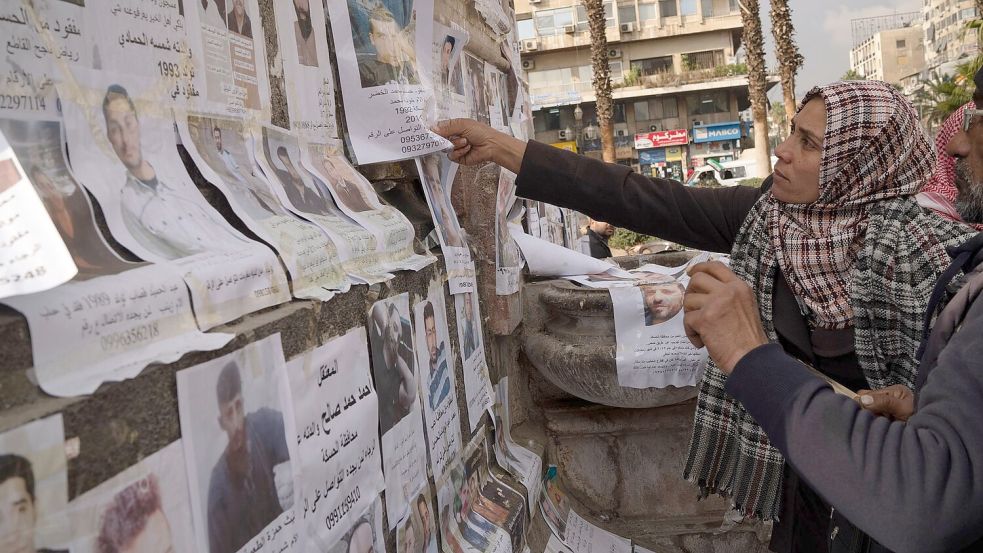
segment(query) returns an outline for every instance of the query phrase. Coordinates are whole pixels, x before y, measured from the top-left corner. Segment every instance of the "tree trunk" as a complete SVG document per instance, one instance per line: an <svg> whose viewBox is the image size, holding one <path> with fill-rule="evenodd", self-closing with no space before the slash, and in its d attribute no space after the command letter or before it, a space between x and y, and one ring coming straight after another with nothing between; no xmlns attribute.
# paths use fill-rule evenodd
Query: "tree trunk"
<svg viewBox="0 0 983 553"><path fill-rule="evenodd" d="M616 156L614 143L612 91L607 51L606 26L602 0L583 0L588 20L591 42L592 84L595 92L596 100L597 123L600 128L603 160L607 162L616 162Z"/></svg>
<svg viewBox="0 0 983 553"><path fill-rule="evenodd" d="M751 106L754 129L755 151L755 158L758 176L764 176L771 172L767 117L766 74L761 23L759 13L759 0L740 0L741 13L744 30L743 36L747 59L749 88L749 95Z"/></svg>
<svg viewBox="0 0 983 553"><path fill-rule="evenodd" d="M786 131L788 131L797 106L795 91L795 77L803 62L803 58L800 54L794 39L794 28L791 18L791 11L788 5L788 0L771 0L771 11L772 31L775 42L776 56L778 61L786 116Z"/></svg>

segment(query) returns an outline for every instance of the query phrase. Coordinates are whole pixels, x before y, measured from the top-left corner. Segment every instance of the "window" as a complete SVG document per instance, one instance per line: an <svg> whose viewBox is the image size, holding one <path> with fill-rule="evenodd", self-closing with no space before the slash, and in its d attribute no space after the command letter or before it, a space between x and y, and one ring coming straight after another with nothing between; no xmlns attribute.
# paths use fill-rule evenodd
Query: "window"
<svg viewBox="0 0 983 553"><path fill-rule="evenodd" d="M635 9L634 5L628 5L624 6L619 6L618 10L618 14L619 22L623 24L626 23L633 23L637 21L636 16Z"/></svg>
<svg viewBox="0 0 983 553"><path fill-rule="evenodd" d="M561 127L560 111L559 108L551 108L547 110L546 117L546 130L559 130Z"/></svg>
<svg viewBox="0 0 983 553"><path fill-rule="evenodd" d="M678 14L676 3L676 0L659 0L659 9L660 13L663 18L677 16Z"/></svg>
<svg viewBox="0 0 983 553"><path fill-rule="evenodd" d="M587 16L585 7L581 4L576 5L576 27L578 31L586 31L589 29ZM605 1L602 3L606 20L606 27L611 28L615 26L614 8L611 1Z"/></svg>
<svg viewBox="0 0 983 553"><path fill-rule="evenodd" d="M723 50L711 50L705 51L687 53L682 55L682 61L683 69L687 71L693 71L709 69L724 65L725 58Z"/></svg>
<svg viewBox="0 0 983 553"><path fill-rule="evenodd" d="M729 104L727 92L722 91L709 91L701 93L687 96L687 106L690 117L701 115L729 112Z"/></svg>
<svg viewBox="0 0 983 553"><path fill-rule="evenodd" d="M630 68L639 70L641 76L648 76L673 73L673 61L672 56L663 56L663 57L634 60L630 61Z"/></svg>
<svg viewBox="0 0 983 553"><path fill-rule="evenodd" d="M639 13L639 17L641 21L652 20L657 20L657 14L656 5L653 1L653 3L639 3L638 7Z"/></svg>
<svg viewBox="0 0 983 553"><path fill-rule="evenodd" d="M634 102L634 114L636 122L641 121L647 121L650 119L649 114L649 101L640 101L638 102Z"/></svg>
<svg viewBox="0 0 983 553"><path fill-rule="evenodd" d="M613 107L613 123L626 123L626 115L625 104L621 103L615 103Z"/></svg>
<svg viewBox="0 0 983 553"><path fill-rule="evenodd" d="M678 117L678 110L677 101L675 97L665 98L657 101L661 103L662 107L662 118L674 118Z"/></svg>
<svg viewBox="0 0 983 553"><path fill-rule="evenodd" d="M896 40L896 48L901 49L906 48L906 40L902 39L900 40Z"/></svg>
<svg viewBox="0 0 983 553"><path fill-rule="evenodd" d="M560 9L541 10L536 12L535 19L535 24L540 36L550 36L564 33L564 26L574 24L573 15L573 11L569 8L558 8Z"/></svg>
<svg viewBox="0 0 983 553"><path fill-rule="evenodd" d="M609 61L609 66L610 76L612 83L620 83L624 82L624 76L623 63L620 61Z"/></svg>
<svg viewBox="0 0 983 553"><path fill-rule="evenodd" d="M534 20L528 18L527 20L517 21L518 39L523 40L536 38L536 29Z"/></svg>
<svg viewBox="0 0 983 553"><path fill-rule="evenodd" d="M702 16L705 18L709 18L714 16L713 4L713 0L703 0L702 5Z"/></svg>
<svg viewBox="0 0 983 553"><path fill-rule="evenodd" d="M686 16L691 16L697 14L697 0L680 0L681 15Z"/></svg>

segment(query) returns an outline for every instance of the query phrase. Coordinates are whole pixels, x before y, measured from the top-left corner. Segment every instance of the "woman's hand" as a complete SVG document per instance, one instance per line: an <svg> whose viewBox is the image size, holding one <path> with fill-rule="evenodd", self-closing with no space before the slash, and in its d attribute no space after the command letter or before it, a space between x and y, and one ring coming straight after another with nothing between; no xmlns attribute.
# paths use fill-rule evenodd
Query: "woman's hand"
<svg viewBox="0 0 983 553"><path fill-rule="evenodd" d="M901 421L907 421L914 411L914 396L911 390L903 385L897 384L880 389L872 390L861 390L857 391L862 408L877 414Z"/></svg>
<svg viewBox="0 0 983 553"><path fill-rule="evenodd" d="M452 142L454 149L449 155L450 160L465 165L475 165L488 162L493 162L515 173L519 172L525 149L524 142L471 119L452 119L439 122L431 130Z"/></svg>

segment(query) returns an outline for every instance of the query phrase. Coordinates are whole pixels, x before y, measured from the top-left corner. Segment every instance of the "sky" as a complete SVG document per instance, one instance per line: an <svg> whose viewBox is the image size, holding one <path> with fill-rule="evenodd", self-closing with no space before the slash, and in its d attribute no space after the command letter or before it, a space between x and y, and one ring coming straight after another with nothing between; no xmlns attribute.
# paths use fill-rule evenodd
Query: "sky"
<svg viewBox="0 0 983 553"><path fill-rule="evenodd" d="M801 98L812 86L829 83L838 79L849 69L849 52L852 44L850 23L852 19L921 10L922 0L789 0L795 31L795 38L805 62L798 74L796 83L797 97ZM760 0L760 10L769 69L776 67L770 21L770 0ZM781 97L780 85L776 85L769 93L770 99Z"/></svg>

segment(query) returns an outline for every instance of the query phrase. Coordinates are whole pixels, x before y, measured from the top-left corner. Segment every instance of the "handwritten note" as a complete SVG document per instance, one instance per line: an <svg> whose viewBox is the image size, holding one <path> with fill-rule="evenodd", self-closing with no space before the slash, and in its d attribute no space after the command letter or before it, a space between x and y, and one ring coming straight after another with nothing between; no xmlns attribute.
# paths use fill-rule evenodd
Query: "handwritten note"
<svg viewBox="0 0 983 553"><path fill-rule="evenodd" d="M16 295L28 294L52 288L69 280L77 273L76 265L43 204L6 138L0 133L0 298Z"/></svg>
<svg viewBox="0 0 983 553"><path fill-rule="evenodd" d="M361 326L290 361L287 365L297 430L296 442L300 460L300 469L297 483L298 515L310 548L325 551L343 536L361 512L369 508L384 486L378 432L378 399L371 381L365 329Z"/></svg>

